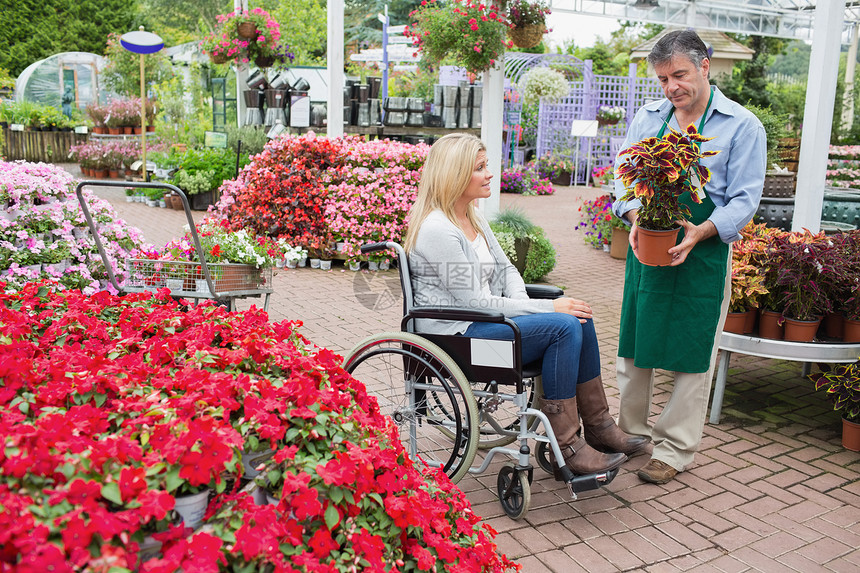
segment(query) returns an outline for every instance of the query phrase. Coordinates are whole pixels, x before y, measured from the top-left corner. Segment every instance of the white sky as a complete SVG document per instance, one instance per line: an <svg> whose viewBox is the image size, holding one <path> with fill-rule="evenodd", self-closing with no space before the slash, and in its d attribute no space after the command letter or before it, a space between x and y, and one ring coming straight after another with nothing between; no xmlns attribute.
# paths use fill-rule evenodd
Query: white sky
<svg viewBox="0 0 860 573"><path fill-rule="evenodd" d="M569 39L573 39L578 47L592 47L599 36L604 40L609 40L611 32L619 28L618 20L612 18L565 13L552 13L547 18L547 26L553 30L548 34L548 38L551 51L556 46L560 46Z"/></svg>

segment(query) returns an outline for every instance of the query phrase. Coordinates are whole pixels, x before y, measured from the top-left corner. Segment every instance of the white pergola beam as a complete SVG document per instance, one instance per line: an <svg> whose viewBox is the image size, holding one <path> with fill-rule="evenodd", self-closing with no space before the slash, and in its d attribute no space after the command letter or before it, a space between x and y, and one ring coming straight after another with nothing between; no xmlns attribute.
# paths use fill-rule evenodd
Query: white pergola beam
<svg viewBox="0 0 860 573"><path fill-rule="evenodd" d="M328 0L327 7L327 61L328 83L327 128L327 135L331 138L340 136L344 134L343 115L344 99L343 95L344 81L344 0Z"/></svg>
<svg viewBox="0 0 860 573"><path fill-rule="evenodd" d="M818 4L816 9L805 105L792 230L799 231L805 228L817 233L820 228L828 156L839 62L841 32L844 19L845 0L832 0Z"/></svg>

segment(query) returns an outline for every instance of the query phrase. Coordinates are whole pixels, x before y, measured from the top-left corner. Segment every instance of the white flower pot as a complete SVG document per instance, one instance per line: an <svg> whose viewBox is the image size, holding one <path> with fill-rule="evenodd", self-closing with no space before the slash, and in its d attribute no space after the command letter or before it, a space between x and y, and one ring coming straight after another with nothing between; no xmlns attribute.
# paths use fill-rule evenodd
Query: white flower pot
<svg viewBox="0 0 860 573"><path fill-rule="evenodd" d="M307 266L307 257L304 257L298 261L298 267L303 268Z"/></svg>
<svg viewBox="0 0 860 573"><path fill-rule="evenodd" d="M390 268L390 264L387 260L386 262L383 262L379 263L379 270L384 271L389 269Z"/></svg>
<svg viewBox="0 0 860 573"><path fill-rule="evenodd" d="M276 268L283 268L285 264L285 260L280 258L275 261Z"/></svg>
<svg viewBox="0 0 860 573"><path fill-rule="evenodd" d="M200 293L204 293L208 294L210 291L206 279L195 279L195 292Z"/></svg>
<svg viewBox="0 0 860 573"><path fill-rule="evenodd" d="M161 208L166 208L166 201L162 199L158 201L158 206Z"/></svg>
<svg viewBox="0 0 860 573"><path fill-rule="evenodd" d="M371 271L378 271L379 269L379 263L374 261L369 261L368 264L368 269Z"/></svg>
<svg viewBox="0 0 860 573"><path fill-rule="evenodd" d="M41 273L42 269L42 264L40 263L38 264L26 265L24 268L31 272L40 273Z"/></svg>
<svg viewBox="0 0 860 573"><path fill-rule="evenodd" d="M175 509L183 519L185 526L195 529L202 521L208 505L209 489L196 494L180 497L176 497Z"/></svg>
<svg viewBox="0 0 860 573"><path fill-rule="evenodd" d="M176 279L165 279L166 287L172 292L170 293L175 293L179 292L183 290L183 279L180 278Z"/></svg>
<svg viewBox="0 0 860 573"><path fill-rule="evenodd" d="M320 268L321 261L317 258L311 258L310 261L310 267L313 268Z"/></svg>
<svg viewBox="0 0 860 573"><path fill-rule="evenodd" d="M603 251L608 253L609 251L610 253L610 244L606 243L603 243Z"/></svg>
<svg viewBox="0 0 860 573"><path fill-rule="evenodd" d="M332 261L330 260L321 260L320 263L319 268L322 270L329 270L331 269Z"/></svg>
<svg viewBox="0 0 860 573"><path fill-rule="evenodd" d="M261 473L256 469L261 464L266 462L275 454L275 450L267 450L258 452L242 453L242 461L244 472L244 478L249 479L253 479Z"/></svg>
<svg viewBox="0 0 860 573"><path fill-rule="evenodd" d="M76 239L83 239L87 237L88 231L85 229L76 228L72 230L73 236Z"/></svg>
<svg viewBox="0 0 860 573"><path fill-rule="evenodd" d="M133 196L126 196L126 201L127 203L131 203L135 202L135 197ZM159 545L160 547L160 544Z"/></svg>
<svg viewBox="0 0 860 573"><path fill-rule="evenodd" d="M296 268L299 262L298 260L286 260L285 263L287 268Z"/></svg>
<svg viewBox="0 0 860 573"><path fill-rule="evenodd" d="M359 262L354 262L356 263L350 263L349 266L350 270L355 271L359 271L361 266Z"/></svg>

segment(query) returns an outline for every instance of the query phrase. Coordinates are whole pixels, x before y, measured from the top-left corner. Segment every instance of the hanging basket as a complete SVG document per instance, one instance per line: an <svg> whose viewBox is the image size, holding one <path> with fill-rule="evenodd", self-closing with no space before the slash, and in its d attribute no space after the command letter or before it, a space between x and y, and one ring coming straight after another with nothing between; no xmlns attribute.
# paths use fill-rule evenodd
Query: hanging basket
<svg viewBox="0 0 860 573"><path fill-rule="evenodd" d="M254 60L255 65L259 68L268 68L272 66L275 62L275 57L271 56L257 56Z"/></svg>
<svg viewBox="0 0 860 573"><path fill-rule="evenodd" d="M510 28L509 35L514 44L520 48L531 48L537 46L541 41L546 29L545 24L530 24L525 26Z"/></svg>
<svg viewBox="0 0 860 573"><path fill-rule="evenodd" d="M239 36L245 39L252 39L256 38L258 30L256 24L252 21L244 21L237 24L237 31Z"/></svg>
<svg viewBox="0 0 860 573"><path fill-rule="evenodd" d="M620 119L602 119L598 117L597 119L599 127L600 126L615 125L619 123Z"/></svg>
<svg viewBox="0 0 860 573"><path fill-rule="evenodd" d="M227 63L228 59L227 55L222 52L216 54L210 53L209 56L211 62L215 64L223 64Z"/></svg>

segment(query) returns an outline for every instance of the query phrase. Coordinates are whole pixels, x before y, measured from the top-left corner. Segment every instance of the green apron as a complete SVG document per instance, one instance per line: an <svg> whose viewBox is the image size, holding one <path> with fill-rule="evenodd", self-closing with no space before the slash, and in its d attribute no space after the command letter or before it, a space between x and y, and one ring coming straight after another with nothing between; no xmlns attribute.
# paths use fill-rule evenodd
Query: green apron
<svg viewBox="0 0 860 573"><path fill-rule="evenodd" d="M675 267L655 267L642 265L628 247L618 349L619 357L632 358L636 367L649 369L653 368L692 373L706 372L709 368L724 292L729 250L729 245L714 236L696 244L682 264ZM691 210L690 222L697 225L706 221L716 207L707 195L700 204L693 202L688 192L680 198ZM671 113L657 137L662 137L666 125L671 117ZM701 134L707 112L707 108L699 128ZM684 233L682 228L676 244L682 242Z"/></svg>

